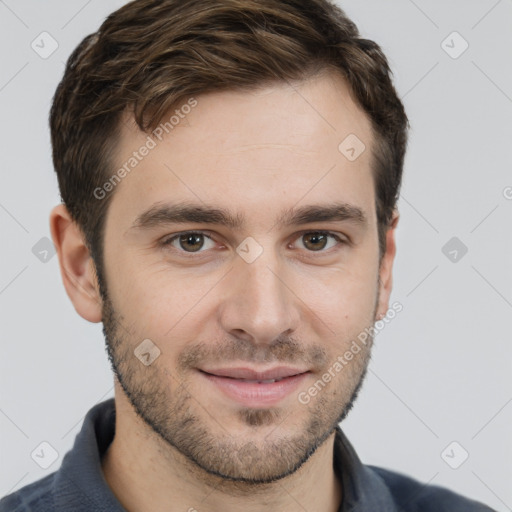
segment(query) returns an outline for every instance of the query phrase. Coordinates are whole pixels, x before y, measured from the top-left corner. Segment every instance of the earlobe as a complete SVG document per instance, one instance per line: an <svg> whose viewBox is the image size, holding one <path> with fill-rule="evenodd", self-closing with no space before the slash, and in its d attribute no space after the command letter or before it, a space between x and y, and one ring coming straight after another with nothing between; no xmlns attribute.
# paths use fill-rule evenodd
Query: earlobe
<svg viewBox="0 0 512 512"><path fill-rule="evenodd" d="M386 233L386 249L381 262L379 272L380 283L379 294L379 301L376 315L377 319L383 318L386 314L389 307L389 300L392 288L392 269L394 260L396 253L395 233L399 218L399 214L397 210L395 210Z"/></svg>
<svg viewBox="0 0 512 512"><path fill-rule="evenodd" d="M94 267L94 263L87 248L82 231L72 219L66 207L62 204L53 207L50 216L50 229L53 241L57 251L62 279L66 291L78 314L88 321L95 323L102 321L102 303Z"/></svg>

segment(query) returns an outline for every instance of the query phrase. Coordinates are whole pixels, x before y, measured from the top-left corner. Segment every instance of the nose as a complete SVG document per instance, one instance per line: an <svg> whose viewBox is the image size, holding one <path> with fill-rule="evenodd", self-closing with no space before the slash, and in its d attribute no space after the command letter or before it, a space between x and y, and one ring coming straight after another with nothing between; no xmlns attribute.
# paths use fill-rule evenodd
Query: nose
<svg viewBox="0 0 512 512"><path fill-rule="evenodd" d="M220 306L220 321L224 331L236 337L246 339L256 345L269 345L277 338L284 335L291 335L298 327L300 316L301 300L294 294L290 275L276 257L271 254L271 250L265 250L256 260L249 263L240 257L235 260L234 267L224 282L225 290L223 301Z"/></svg>

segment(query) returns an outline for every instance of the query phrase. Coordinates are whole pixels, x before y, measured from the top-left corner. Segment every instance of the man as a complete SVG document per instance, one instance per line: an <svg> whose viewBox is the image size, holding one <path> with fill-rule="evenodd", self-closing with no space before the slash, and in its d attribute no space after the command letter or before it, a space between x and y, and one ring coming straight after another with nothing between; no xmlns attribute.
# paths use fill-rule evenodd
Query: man
<svg viewBox="0 0 512 512"><path fill-rule="evenodd" d="M360 38L356 28L340 9L324 0L163 0L141 0L130 3L109 16L96 34L86 37L71 56L53 102L50 119L54 162L63 202L52 210L50 223L65 288L78 314L92 322L103 322L108 353L115 376L115 398L96 405L89 412L73 447L57 472L2 499L0 511L264 511L482 511L491 509L451 492L381 468L364 466L338 425L352 407L365 376L371 353L374 322L389 315L398 198L407 136L407 116L393 86L386 58L374 42Z"/></svg>

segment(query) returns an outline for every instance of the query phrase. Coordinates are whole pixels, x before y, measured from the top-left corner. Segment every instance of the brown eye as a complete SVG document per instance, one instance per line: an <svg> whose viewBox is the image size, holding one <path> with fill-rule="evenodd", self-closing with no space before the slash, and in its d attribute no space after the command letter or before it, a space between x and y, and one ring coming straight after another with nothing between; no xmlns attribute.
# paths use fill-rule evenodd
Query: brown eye
<svg viewBox="0 0 512 512"><path fill-rule="evenodd" d="M321 250L326 247L327 242L327 238L325 234L319 233L310 233L303 236L304 244L307 248L315 251L317 250Z"/></svg>
<svg viewBox="0 0 512 512"><path fill-rule="evenodd" d="M205 241L207 240L212 242L212 247L214 246L214 242L210 237L203 233L197 232L186 232L174 236L161 243L165 246L169 246L183 253L193 253L206 252L201 250L205 245Z"/></svg>
<svg viewBox="0 0 512 512"><path fill-rule="evenodd" d="M189 234L180 235L179 240L180 247L184 249L189 252L195 252L200 249L201 249L204 244L204 238L202 234L193 233ZM191 249L191 251L188 250Z"/></svg>
<svg viewBox="0 0 512 512"><path fill-rule="evenodd" d="M325 249L329 249L336 245L341 245L345 242L335 234L328 232L312 232L304 233L299 239L307 250L312 252L316 251L327 252ZM336 241L328 247L329 239Z"/></svg>

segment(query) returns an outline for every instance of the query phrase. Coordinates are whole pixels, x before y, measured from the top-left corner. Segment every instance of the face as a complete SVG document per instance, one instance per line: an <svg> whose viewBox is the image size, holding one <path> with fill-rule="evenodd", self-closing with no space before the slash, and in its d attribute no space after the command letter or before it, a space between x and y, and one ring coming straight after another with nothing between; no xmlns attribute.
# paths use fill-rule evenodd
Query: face
<svg viewBox="0 0 512 512"><path fill-rule="evenodd" d="M269 482L295 472L330 435L351 406L364 377L370 355L371 339L362 344L357 337L375 322L377 311L386 312L390 287L379 286L379 277L390 283L389 255L379 267L378 240L370 150L372 137L369 121L353 102L345 84L332 74L295 85L281 84L251 92L223 92L198 96L193 108L180 110L179 121L137 164L116 186L105 224L104 281L109 294L103 298L103 324L113 370L131 404L150 429L171 450L177 450L205 471L244 482ZM130 122L124 125L116 163L119 169L149 139ZM337 147L352 133L367 146L357 159L348 159Z"/></svg>

